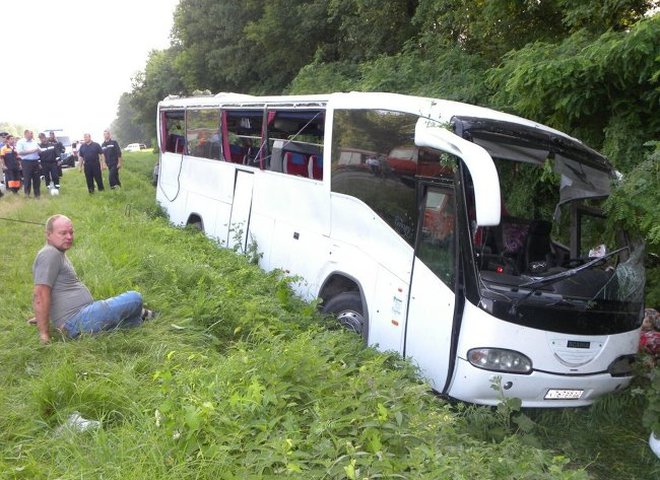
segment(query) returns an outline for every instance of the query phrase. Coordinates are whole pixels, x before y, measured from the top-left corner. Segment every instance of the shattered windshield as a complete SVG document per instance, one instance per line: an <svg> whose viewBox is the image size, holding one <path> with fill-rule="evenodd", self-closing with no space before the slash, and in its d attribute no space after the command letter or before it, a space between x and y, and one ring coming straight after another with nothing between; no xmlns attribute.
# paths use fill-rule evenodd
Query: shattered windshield
<svg viewBox="0 0 660 480"><path fill-rule="evenodd" d="M481 298L481 306L502 319L543 329L573 333L593 334L629 331L638 326L643 298L644 275L642 245L631 243L623 232L610 231L601 207L609 187L608 176L598 175L576 162L553 158L547 158L536 163L495 159L502 192L501 223L493 227L478 227L471 221L472 245ZM568 190L576 197L567 200ZM566 190L569 182L574 188Z"/></svg>

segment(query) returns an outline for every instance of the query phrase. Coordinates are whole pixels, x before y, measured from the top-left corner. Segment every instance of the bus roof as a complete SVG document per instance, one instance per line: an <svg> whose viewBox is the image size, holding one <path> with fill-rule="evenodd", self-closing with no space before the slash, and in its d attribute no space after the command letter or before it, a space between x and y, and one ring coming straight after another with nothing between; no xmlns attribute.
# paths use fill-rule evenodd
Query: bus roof
<svg viewBox="0 0 660 480"><path fill-rule="evenodd" d="M406 112L448 124L453 122L463 124L456 132L464 137L473 133L488 137L484 139L471 139L488 149L488 139L494 137L494 132L505 131L509 134L519 134L531 141L543 136L543 144L549 147L557 146L544 151L555 151L574 158L577 162L590 164L598 169L612 171L613 169L606 157L585 145L579 140L551 127L514 115L479 106L455 101L385 92L342 92L325 94L278 96L255 96L237 93L222 92L212 96L184 97L168 97L159 103L159 109L204 108L250 108L261 109L268 106L299 108L322 108L329 104L332 108L355 109L376 109ZM522 160L526 155L521 154L518 159ZM507 155L508 158L515 159L515 155ZM509 154L515 153L515 149L510 149ZM468 125L472 132L467 131ZM502 140L507 140L501 135Z"/></svg>
<svg viewBox="0 0 660 480"><path fill-rule="evenodd" d="M329 103L336 108L378 108L412 113L443 122L449 122L455 117L476 117L491 120L497 120L540 129L580 142L562 132L536 122L514 115L487 108L460 102L433 98L381 92L355 92L306 95L272 96L257 96L228 92L222 92L212 96L200 96L188 97L168 96L159 103L159 108L168 109L195 107L209 107L262 108L268 105L283 106L289 104L293 107L316 106L323 106Z"/></svg>

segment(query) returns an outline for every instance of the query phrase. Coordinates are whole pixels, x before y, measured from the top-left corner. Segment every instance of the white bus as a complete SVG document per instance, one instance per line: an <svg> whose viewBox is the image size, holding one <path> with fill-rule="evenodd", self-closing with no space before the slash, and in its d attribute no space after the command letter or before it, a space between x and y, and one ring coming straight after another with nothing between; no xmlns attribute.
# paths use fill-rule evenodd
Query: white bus
<svg viewBox="0 0 660 480"><path fill-rule="evenodd" d="M279 269L305 279L295 287L303 298L322 298L322 308L378 349L395 351L417 364L435 391L460 400L489 405L497 404L503 395L520 398L526 407L558 407L588 405L601 395L626 387L631 379L630 362L637 349L642 318L644 276L641 246L630 241L624 232L607 232L601 205L617 176L606 158L566 134L522 118L467 104L387 93L338 93L325 95L257 97L223 93L215 96L186 98L169 97L158 104L159 167L157 199L175 225L194 225L229 247L245 249L256 241L264 270Z"/></svg>

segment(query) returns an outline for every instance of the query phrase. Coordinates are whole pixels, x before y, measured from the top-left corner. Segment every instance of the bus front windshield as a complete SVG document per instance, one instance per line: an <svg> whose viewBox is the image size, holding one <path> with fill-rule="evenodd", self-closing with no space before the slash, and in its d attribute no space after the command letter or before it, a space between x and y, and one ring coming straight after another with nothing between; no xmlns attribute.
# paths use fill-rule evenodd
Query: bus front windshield
<svg viewBox="0 0 660 480"><path fill-rule="evenodd" d="M586 158L570 158L566 152L551 154L539 147L536 151L529 139L521 139L511 148L518 153L507 155L507 145L501 143L496 146L492 136L482 142L494 159L499 178L502 201L500 225L484 228L470 221L471 244L480 306L496 317L513 323L556 332L587 335L620 333L632 330L640 326L644 287L643 245L630 240L625 232L615 231L608 227L603 209L613 178L612 171Z"/></svg>

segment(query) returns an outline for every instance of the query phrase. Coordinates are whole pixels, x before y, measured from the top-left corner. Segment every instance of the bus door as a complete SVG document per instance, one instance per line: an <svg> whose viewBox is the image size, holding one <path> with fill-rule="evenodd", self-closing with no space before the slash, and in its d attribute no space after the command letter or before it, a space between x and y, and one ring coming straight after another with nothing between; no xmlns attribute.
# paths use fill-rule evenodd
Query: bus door
<svg viewBox="0 0 660 480"><path fill-rule="evenodd" d="M457 291L458 253L458 231L456 221L456 190L453 179L446 167L450 158L463 163L471 173L474 189L474 207L477 226L487 226L498 225L500 221L500 196L498 174L492 159L485 149L456 135L441 124L420 117L415 127L415 146L426 147L441 153L438 157L439 163L435 164L422 157L418 158L417 175L422 179L418 184L418 198L419 206L418 223L411 277L409 301L404 338L404 355L412 358L419 366L423 375L429 380L436 391L443 392L449 376L453 375L455 350L454 326L461 328L454 318L460 315L463 304L462 292Z"/></svg>
<svg viewBox="0 0 660 480"><path fill-rule="evenodd" d="M252 197L254 181L254 172L237 169L235 175L234 190L230 218L227 241L227 246L240 252L246 252L248 240L249 227L252 202Z"/></svg>
<svg viewBox="0 0 660 480"><path fill-rule="evenodd" d="M449 372L452 331L455 303L454 281L456 274L457 247L455 214L456 210L453 184L447 183L420 184L418 194L420 205L419 215L411 277L404 345L404 355L411 358L420 368L423 376L428 379L435 390L442 391Z"/></svg>

